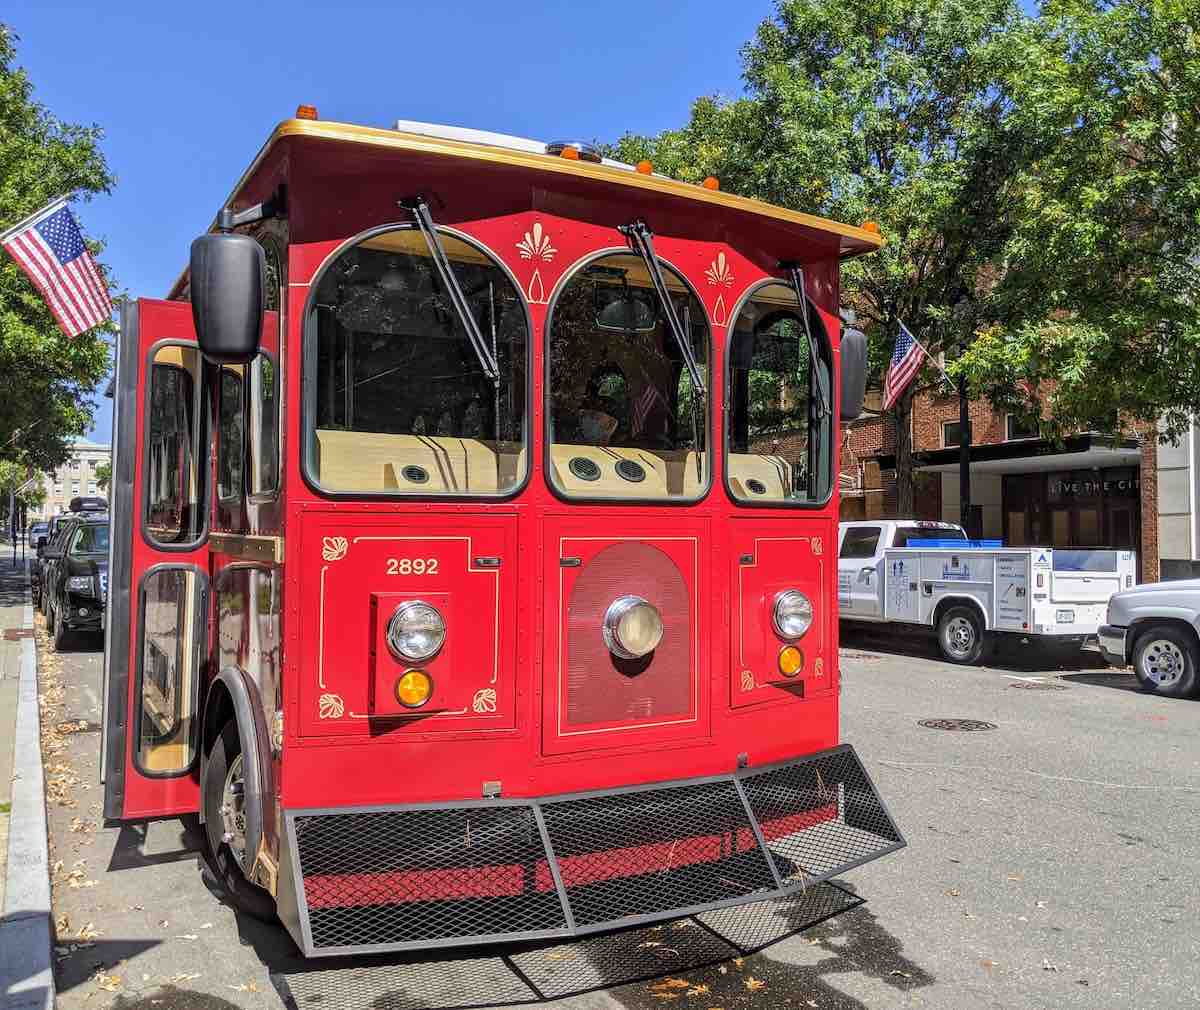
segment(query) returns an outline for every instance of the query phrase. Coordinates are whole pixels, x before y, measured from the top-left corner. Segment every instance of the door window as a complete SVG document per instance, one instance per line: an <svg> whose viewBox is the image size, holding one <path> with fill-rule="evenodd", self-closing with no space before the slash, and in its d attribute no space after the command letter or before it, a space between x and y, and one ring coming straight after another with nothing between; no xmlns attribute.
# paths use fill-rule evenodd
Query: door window
<svg viewBox="0 0 1200 1010"><path fill-rule="evenodd" d="M181 566L166 566L153 569L143 578L141 595L140 654L135 763L143 775L162 777L183 774L191 767L196 753L197 703L202 632L206 625L206 579L197 569Z"/></svg>
<svg viewBox="0 0 1200 1010"><path fill-rule="evenodd" d="M269 355L260 353L251 366L250 427L250 480L249 493L253 496L271 497L278 491L279 473L279 400L278 377L275 361Z"/></svg>
<svg viewBox="0 0 1200 1010"><path fill-rule="evenodd" d="M143 524L146 537L154 547L176 547L194 545L204 533L204 510L200 507L204 468L199 459L199 419L201 415L199 396L200 356L197 348L168 344L159 347L154 355L147 382Z"/></svg>
<svg viewBox="0 0 1200 1010"><path fill-rule="evenodd" d="M220 410L218 440L218 494L221 501L240 499L242 494L243 478L243 432L243 381L241 366L225 366L220 372Z"/></svg>

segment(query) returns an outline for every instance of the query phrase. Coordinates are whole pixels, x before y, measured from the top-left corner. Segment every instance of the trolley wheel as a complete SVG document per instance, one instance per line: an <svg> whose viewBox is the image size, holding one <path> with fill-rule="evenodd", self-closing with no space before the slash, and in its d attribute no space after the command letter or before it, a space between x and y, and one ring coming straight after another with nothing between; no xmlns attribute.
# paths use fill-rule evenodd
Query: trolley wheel
<svg viewBox="0 0 1200 1010"><path fill-rule="evenodd" d="M1184 631L1168 625L1157 625L1149 628L1139 636L1134 647L1133 666L1136 677L1143 688L1164 696L1179 698L1191 695L1197 689L1197 662L1196 645Z"/></svg>
<svg viewBox="0 0 1200 1010"><path fill-rule="evenodd" d="M945 610L938 622L937 631L938 645L943 658L952 663L964 665L976 664L982 658L984 647L984 629L976 611L968 606L952 606Z"/></svg>
<svg viewBox="0 0 1200 1010"><path fill-rule="evenodd" d="M238 909L255 918L268 922L277 921L275 903L270 893L250 882L244 874L245 837L243 757L236 723L231 719L223 727L214 744L207 761L201 786L210 867L229 899Z"/></svg>

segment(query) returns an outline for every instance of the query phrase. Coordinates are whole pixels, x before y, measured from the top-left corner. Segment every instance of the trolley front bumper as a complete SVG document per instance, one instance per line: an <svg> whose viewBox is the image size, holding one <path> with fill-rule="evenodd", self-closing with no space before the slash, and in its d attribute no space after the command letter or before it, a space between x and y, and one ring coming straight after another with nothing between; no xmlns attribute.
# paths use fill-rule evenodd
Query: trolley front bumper
<svg viewBox="0 0 1200 1010"><path fill-rule="evenodd" d="M906 845L852 747L844 745L803 758L723 776L534 799L498 799L427 805L287 811L277 896L281 918L306 956L315 956L443 947L522 939L570 937L642 924L798 892Z"/></svg>

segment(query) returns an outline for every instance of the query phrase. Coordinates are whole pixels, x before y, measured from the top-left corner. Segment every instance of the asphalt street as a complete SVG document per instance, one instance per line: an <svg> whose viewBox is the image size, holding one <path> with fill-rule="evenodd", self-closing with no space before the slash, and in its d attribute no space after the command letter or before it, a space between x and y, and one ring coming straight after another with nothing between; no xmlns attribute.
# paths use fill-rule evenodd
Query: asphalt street
<svg viewBox="0 0 1200 1010"><path fill-rule="evenodd" d="M851 635L843 642L843 739L854 744L909 842L908 849L850 872L840 881L868 903L747 959L683 974L678 987L641 982L548 1005L579 1009L663 1007L738 1010L774 1008L1046 1008L1195 1008L1200 999L1200 702L1160 699L1137 692L1131 675L1106 670L1090 652L1047 659L1031 646L1020 646L976 669L938 662L929 641ZM237 915L205 883L196 824L172 818L140 826L102 826L98 777L101 666L98 640L61 655L48 654L41 636L41 675L58 950L59 1005L66 1010L214 1010L284 1006L271 976L304 969L283 931ZM331 1010L354 1004L381 1008L430 1006L404 987L421 972L439 972L427 955L420 961L322 963L324 989L299 1006ZM969 732L921 727L925 719L981 719L996 728Z"/></svg>

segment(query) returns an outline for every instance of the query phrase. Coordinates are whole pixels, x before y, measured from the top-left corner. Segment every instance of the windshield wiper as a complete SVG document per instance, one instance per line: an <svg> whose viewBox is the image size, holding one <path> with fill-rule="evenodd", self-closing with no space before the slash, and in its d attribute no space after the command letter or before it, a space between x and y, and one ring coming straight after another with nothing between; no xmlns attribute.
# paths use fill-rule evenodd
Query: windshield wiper
<svg viewBox="0 0 1200 1010"><path fill-rule="evenodd" d="M455 276L451 265L437 232L427 204L420 196L399 201L399 205L411 213L417 226L422 234L442 284L447 292L460 323L464 329L486 377L498 386L500 378L497 360L488 346L471 311L465 295Z"/></svg>
<svg viewBox="0 0 1200 1010"><path fill-rule="evenodd" d="M678 346L696 392L701 397L706 397L707 393L704 381L688 338L680 321L668 292L653 245L653 234L645 222L639 219L628 225L619 226L619 231L629 239L632 246L644 262L668 321L668 325Z"/></svg>
<svg viewBox="0 0 1200 1010"><path fill-rule="evenodd" d="M808 304L805 279L803 269L795 263L781 263L780 267L787 271L792 287L798 301L809 348L812 373L814 377L820 413L822 417L829 416L831 412L826 389L822 381L822 373L817 367L820 360L818 345L811 331L808 313Z"/></svg>

